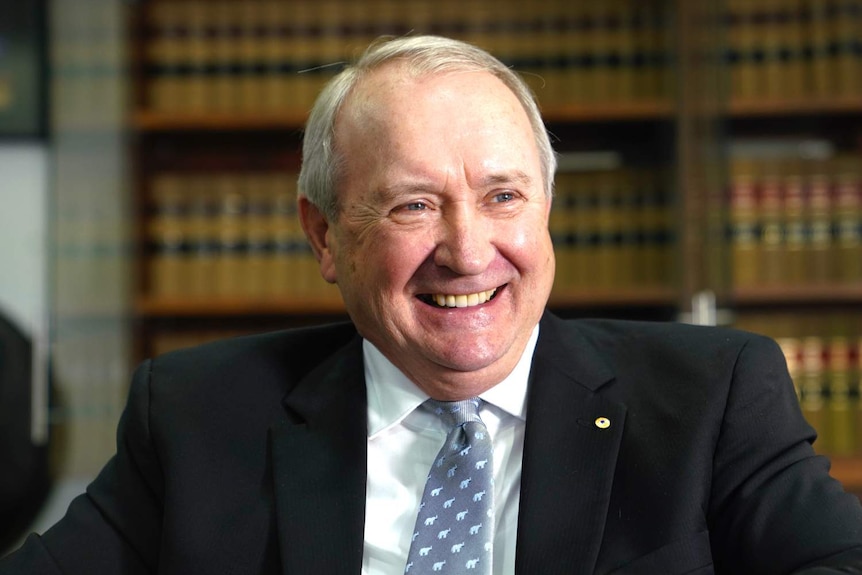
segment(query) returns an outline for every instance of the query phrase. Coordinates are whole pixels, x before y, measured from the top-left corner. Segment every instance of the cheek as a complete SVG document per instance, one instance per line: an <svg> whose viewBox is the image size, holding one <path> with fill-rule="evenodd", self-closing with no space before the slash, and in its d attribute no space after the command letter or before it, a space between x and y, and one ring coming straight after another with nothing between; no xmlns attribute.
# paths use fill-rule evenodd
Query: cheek
<svg viewBox="0 0 862 575"><path fill-rule="evenodd" d="M536 218L535 220L516 227L510 231L508 245L513 249L517 251L522 259L530 260L539 264L546 263L551 256L552 246L548 229L546 223L540 218Z"/></svg>
<svg viewBox="0 0 862 575"><path fill-rule="evenodd" d="M367 238L365 246L351 250L353 254L350 263L354 269L357 267L368 283L390 286L393 290L401 290L415 275L422 264L433 252L433 245L428 242L429 235L422 232L413 232L404 234L376 234L374 238Z"/></svg>

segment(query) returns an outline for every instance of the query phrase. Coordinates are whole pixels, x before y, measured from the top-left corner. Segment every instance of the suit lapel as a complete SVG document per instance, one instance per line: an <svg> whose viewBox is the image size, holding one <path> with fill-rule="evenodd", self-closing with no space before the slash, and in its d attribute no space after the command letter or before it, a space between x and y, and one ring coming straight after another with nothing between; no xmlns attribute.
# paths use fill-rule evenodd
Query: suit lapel
<svg viewBox="0 0 862 575"><path fill-rule="evenodd" d="M573 325L546 314L542 321L530 378L517 541L516 572L520 574L541 573L545 575L593 572L601 541L615 466L625 418L625 406L605 399L596 391L613 378L613 372L598 359L598 353Z"/></svg>
<svg viewBox="0 0 862 575"><path fill-rule="evenodd" d="M284 574L325 573L329 574L358 573L361 567L364 531L367 435L366 399L361 340L357 338L301 380L284 399L285 415L271 427L271 437L279 545Z"/></svg>

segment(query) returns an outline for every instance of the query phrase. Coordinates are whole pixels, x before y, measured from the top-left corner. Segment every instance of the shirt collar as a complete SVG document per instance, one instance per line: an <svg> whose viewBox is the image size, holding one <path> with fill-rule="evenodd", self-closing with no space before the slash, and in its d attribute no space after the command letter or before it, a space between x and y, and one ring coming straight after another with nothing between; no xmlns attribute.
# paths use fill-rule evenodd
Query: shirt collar
<svg viewBox="0 0 862 575"><path fill-rule="evenodd" d="M399 423L430 397L414 384L396 367L367 339L363 339L364 367L368 401L368 434L371 438ZM540 326L536 325L518 362L510 374L501 382L480 395L483 400L522 420L526 420L526 401L528 381L534 352Z"/></svg>

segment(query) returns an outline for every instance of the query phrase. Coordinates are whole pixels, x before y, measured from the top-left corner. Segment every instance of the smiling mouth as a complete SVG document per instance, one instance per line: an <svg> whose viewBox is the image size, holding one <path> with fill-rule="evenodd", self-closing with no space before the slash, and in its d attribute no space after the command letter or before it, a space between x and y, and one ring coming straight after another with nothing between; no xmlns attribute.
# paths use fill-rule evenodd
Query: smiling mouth
<svg viewBox="0 0 862 575"><path fill-rule="evenodd" d="M483 304L493 299L496 295L500 288L493 288L493 289L470 294L460 294L456 295L448 294L422 294L417 297L426 304L441 308L460 308L471 307Z"/></svg>

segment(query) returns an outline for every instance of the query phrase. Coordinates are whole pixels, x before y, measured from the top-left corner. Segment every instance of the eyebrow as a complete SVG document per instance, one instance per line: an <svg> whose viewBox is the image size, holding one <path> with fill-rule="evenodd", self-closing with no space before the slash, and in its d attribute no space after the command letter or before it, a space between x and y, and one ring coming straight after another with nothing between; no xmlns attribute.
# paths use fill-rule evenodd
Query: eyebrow
<svg viewBox="0 0 862 575"><path fill-rule="evenodd" d="M400 196L418 193L438 193L439 189L430 182L414 181L400 182L378 188L374 192L374 197L379 200L390 200ZM488 174L479 181L479 187L483 189L500 185L519 184L523 186L530 186L533 182L533 178L521 170L511 170Z"/></svg>
<svg viewBox="0 0 862 575"><path fill-rule="evenodd" d="M490 174L481 180L481 185L484 187L490 187L495 185L516 183L521 185L528 186L533 183L533 178L521 170L513 170L500 173Z"/></svg>
<svg viewBox="0 0 862 575"><path fill-rule="evenodd" d="M401 182L387 185L374 189L373 196L375 200L384 202L396 199L402 196L419 193L436 193L437 189L428 183L417 181L410 181L406 182Z"/></svg>

